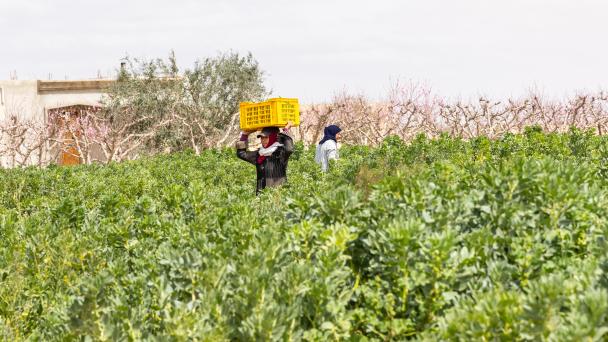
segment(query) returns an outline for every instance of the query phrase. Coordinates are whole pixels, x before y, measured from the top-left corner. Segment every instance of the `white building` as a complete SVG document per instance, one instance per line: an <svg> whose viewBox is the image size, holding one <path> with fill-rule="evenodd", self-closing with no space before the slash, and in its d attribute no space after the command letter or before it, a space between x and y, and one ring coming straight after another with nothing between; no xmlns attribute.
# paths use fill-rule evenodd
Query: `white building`
<svg viewBox="0 0 608 342"><path fill-rule="evenodd" d="M0 166L7 167L36 164L43 158L43 154L51 153L49 145L32 152L27 149L15 153L14 142L12 150L10 144L11 135L10 127L16 127L15 122L44 125L48 123L50 112L68 112L76 116L79 110L85 110L100 107L102 98L106 90L115 80L99 79L97 80L54 81L30 80L12 80L0 81L0 135ZM56 161L61 164L80 164L80 158L75 153L67 138ZM34 138L31 134L24 143L32 143Z"/></svg>

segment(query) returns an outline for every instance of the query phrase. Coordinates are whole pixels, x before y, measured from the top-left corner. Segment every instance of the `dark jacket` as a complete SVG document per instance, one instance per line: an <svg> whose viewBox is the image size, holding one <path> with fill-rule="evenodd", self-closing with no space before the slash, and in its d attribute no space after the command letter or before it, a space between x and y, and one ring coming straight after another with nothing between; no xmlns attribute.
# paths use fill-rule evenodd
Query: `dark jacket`
<svg viewBox="0 0 608 342"><path fill-rule="evenodd" d="M257 176L256 194L266 187L271 187L281 185L287 181L287 169L288 159L294 150L294 146L292 138L285 134L279 132L277 141L284 145L279 147L272 155L267 157L261 164L257 164L257 160L259 155L258 151L247 151L247 141L239 141L236 146L238 158L248 162L256 166Z"/></svg>

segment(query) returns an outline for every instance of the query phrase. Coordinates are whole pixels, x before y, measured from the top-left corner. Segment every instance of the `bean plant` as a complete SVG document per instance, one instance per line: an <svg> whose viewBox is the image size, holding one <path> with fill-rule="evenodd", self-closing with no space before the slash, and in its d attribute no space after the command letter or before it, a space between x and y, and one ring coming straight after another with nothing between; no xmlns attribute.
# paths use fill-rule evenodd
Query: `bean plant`
<svg viewBox="0 0 608 342"><path fill-rule="evenodd" d="M136 341L143 340L200 341L339 340L368 341L412 340L551 341L605 340L608 335L608 192L607 183L608 139L588 132L544 133L532 126L523 133L492 140L482 137L468 141L444 135L432 140L420 135L409 144L390 136L379 147L345 146L327 175L313 162L314 151L299 144L289 163L287 185L255 195L255 169L237 159L232 149L207 150L199 154L184 152L107 165L0 170L0 340L83 340Z"/></svg>

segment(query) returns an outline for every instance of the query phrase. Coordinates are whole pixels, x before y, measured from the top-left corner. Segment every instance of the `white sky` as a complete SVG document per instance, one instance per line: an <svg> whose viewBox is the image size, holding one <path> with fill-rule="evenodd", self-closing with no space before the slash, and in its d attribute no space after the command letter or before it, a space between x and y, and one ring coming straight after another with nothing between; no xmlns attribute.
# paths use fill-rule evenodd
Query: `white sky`
<svg viewBox="0 0 608 342"><path fill-rule="evenodd" d="M533 85L549 96L561 97L582 90L608 89L608 0L414 0L391 1L319 0L295 1L211 0L102 0L0 0L0 79L8 79L11 71L16 70L19 79L47 79L51 73L54 79L94 78L100 70L104 76L113 74L122 56L153 58L166 57L173 48L182 67L191 67L195 60L229 50L245 53L251 51L267 74L266 82L276 96L300 98L303 102L329 100L336 91L346 89L376 98L385 95L393 79L412 80L428 84L440 95L466 98L482 94L498 98L523 95Z"/></svg>

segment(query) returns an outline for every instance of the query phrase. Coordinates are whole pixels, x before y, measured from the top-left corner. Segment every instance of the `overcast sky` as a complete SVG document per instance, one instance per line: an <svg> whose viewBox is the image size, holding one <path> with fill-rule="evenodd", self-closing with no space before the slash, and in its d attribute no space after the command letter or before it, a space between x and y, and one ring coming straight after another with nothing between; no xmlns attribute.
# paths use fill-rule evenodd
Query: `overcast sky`
<svg viewBox="0 0 608 342"><path fill-rule="evenodd" d="M266 72L266 83L276 96L300 98L304 102L329 100L336 91L344 89L377 98L386 94L392 80L399 79L427 83L440 95L467 98L481 94L499 98L524 95L532 85L542 90L546 95L560 97L582 90L608 89L608 0L404 0L400 1L308 0L304 1L204 0L105 0L101 1L47 0L0 0L0 79L7 79L14 69L19 79L64 79L95 78L99 71L104 75L112 75L123 56L151 58L166 57L173 48L182 67L191 67L194 61L224 51L251 52Z"/></svg>

